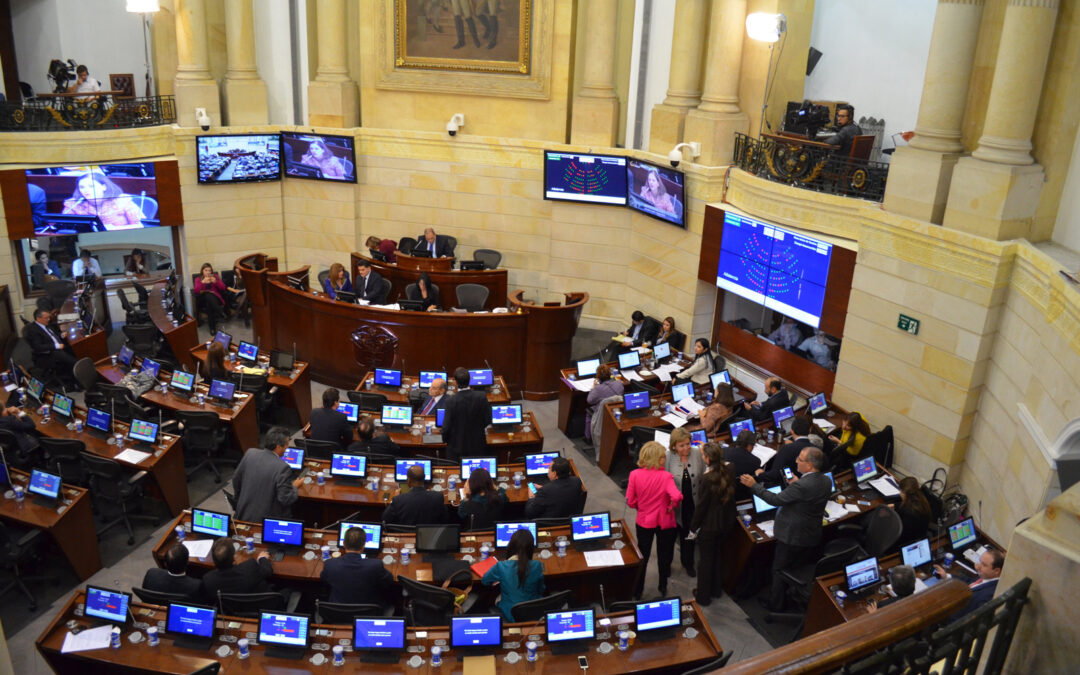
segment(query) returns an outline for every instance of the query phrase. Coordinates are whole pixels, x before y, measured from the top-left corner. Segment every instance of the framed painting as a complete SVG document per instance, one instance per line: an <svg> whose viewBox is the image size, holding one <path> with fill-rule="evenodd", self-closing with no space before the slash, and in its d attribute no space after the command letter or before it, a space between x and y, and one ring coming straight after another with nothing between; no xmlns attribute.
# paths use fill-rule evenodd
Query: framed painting
<svg viewBox="0 0 1080 675"><path fill-rule="evenodd" d="M395 68L485 73L500 73L529 75L531 58L532 0L394 0L394 64Z"/></svg>

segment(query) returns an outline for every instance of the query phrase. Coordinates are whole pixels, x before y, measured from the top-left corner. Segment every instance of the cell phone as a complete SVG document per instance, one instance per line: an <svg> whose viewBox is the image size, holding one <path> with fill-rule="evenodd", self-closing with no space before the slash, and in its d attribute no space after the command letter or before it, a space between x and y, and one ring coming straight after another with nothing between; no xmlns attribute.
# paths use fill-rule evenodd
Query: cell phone
<svg viewBox="0 0 1080 675"><path fill-rule="evenodd" d="M584 671L588 669L589 665L588 660L586 656L579 656L578 661L579 667Z"/></svg>
<svg viewBox="0 0 1080 675"><path fill-rule="evenodd" d="M764 537L761 533L756 531L752 531L751 533L753 537L756 541L761 541L765 538Z"/></svg>
<svg viewBox="0 0 1080 675"><path fill-rule="evenodd" d="M530 492L530 494L535 495L537 491L536 485L532 483L528 483L528 488Z"/></svg>
<svg viewBox="0 0 1080 675"><path fill-rule="evenodd" d="M783 472L784 476L787 481L790 481L795 477L790 467L784 467Z"/></svg>

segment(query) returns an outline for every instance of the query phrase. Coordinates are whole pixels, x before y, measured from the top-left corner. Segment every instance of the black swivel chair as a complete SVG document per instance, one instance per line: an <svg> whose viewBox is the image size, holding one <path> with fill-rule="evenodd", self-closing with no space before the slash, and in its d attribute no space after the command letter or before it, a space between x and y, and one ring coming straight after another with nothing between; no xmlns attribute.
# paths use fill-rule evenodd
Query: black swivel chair
<svg viewBox="0 0 1080 675"><path fill-rule="evenodd" d="M411 255L412 251L417 244L417 240L411 237L406 236L401 238L398 243L398 250L405 255Z"/></svg>
<svg viewBox="0 0 1080 675"><path fill-rule="evenodd" d="M28 471L35 466L41 465L40 459L43 454L40 449L40 445L33 446L25 450L21 449L18 440L13 432L0 428L0 448L3 448L4 456L8 464L24 471Z"/></svg>
<svg viewBox="0 0 1080 675"><path fill-rule="evenodd" d="M510 609L515 622L538 621L549 612L555 612L563 609L568 606L571 595L571 590L566 590L533 600L516 603Z"/></svg>
<svg viewBox="0 0 1080 675"><path fill-rule="evenodd" d="M406 286L405 290L406 298L410 300L418 301L422 300L419 288L418 283L411 283ZM432 294L436 306L441 306L441 297L440 290L437 284L431 283L429 292Z"/></svg>
<svg viewBox="0 0 1080 675"><path fill-rule="evenodd" d="M825 549L826 555L854 544L862 550L866 556L881 557L893 551L902 533L903 527L901 518L891 506L883 504L861 516L857 524L840 524L837 528L837 537L828 543Z"/></svg>
<svg viewBox="0 0 1080 675"><path fill-rule="evenodd" d="M388 400L387 396L377 393L349 390L347 396L350 402L358 405L361 411L378 412L382 412L382 406L387 404Z"/></svg>
<svg viewBox="0 0 1080 675"><path fill-rule="evenodd" d="M877 465L886 468L891 468L893 463L894 436L892 426L888 425L881 430L870 435L864 443L859 459L862 459L869 456L873 456Z"/></svg>
<svg viewBox="0 0 1080 675"><path fill-rule="evenodd" d="M46 295L57 309L62 307L69 297L74 293L76 286L74 282L69 280L56 280L46 282L44 286Z"/></svg>
<svg viewBox="0 0 1080 675"><path fill-rule="evenodd" d="M101 409L113 415L113 421L120 421L129 423L132 418L132 410L129 403L131 391L122 385L119 385L103 382L98 384L97 389L104 394L105 398L101 405Z"/></svg>
<svg viewBox="0 0 1080 675"><path fill-rule="evenodd" d="M237 384L237 391L253 395L258 425L261 431L269 428L271 414L273 409L278 388L268 386L268 375L252 375L244 374L242 378L234 373L232 378Z"/></svg>
<svg viewBox="0 0 1080 675"><path fill-rule="evenodd" d="M253 593L225 593L218 591L217 595L219 611L224 615L252 618L258 618L263 611L273 611L294 612L302 594L296 591L290 591L283 593L273 591Z"/></svg>
<svg viewBox="0 0 1080 675"><path fill-rule="evenodd" d="M351 625L356 617L384 616L385 611L380 605L367 603L350 604L342 603L332 603L316 599L315 604L315 622L321 624Z"/></svg>
<svg viewBox="0 0 1080 675"><path fill-rule="evenodd" d="M473 260L483 262L485 269L493 270L498 268L501 261L502 255L499 251L491 249L475 249L473 256Z"/></svg>
<svg viewBox="0 0 1080 675"><path fill-rule="evenodd" d="M456 613L455 592L439 586L413 580L404 576L399 576L398 581L402 589L403 600L407 626L448 626L451 622L451 617ZM463 570L470 573L472 570ZM463 607L462 613L466 612Z"/></svg>
<svg viewBox="0 0 1080 675"><path fill-rule="evenodd" d="M780 574L788 591L788 597L794 596L800 611L790 612L771 612L765 616L766 623L782 620L795 620L798 625L790 641L800 634L805 617L805 611L809 603L815 579L839 571L864 556L858 545L852 542L828 552L816 561L807 563L793 569L783 570Z"/></svg>
<svg viewBox="0 0 1080 675"><path fill-rule="evenodd" d="M125 324L122 328L124 334L127 339L126 343L137 355L144 356L155 357L158 352L158 339L160 332L157 327L151 324L139 325L129 325Z"/></svg>
<svg viewBox="0 0 1080 675"><path fill-rule="evenodd" d="M73 367L73 376L84 392L84 401L87 406L101 407L107 400L105 394L96 388L101 380L94 363L88 356L78 360Z"/></svg>
<svg viewBox="0 0 1080 675"><path fill-rule="evenodd" d="M80 440L43 437L39 441L40 447L46 458L46 466L50 473L61 476L63 482L87 488L89 475L80 455L85 451L85 444Z"/></svg>
<svg viewBox="0 0 1080 675"><path fill-rule="evenodd" d="M0 588L0 598L15 588L27 598L29 611L35 611L37 607L37 600L25 584L29 582L50 579L45 575L22 575L21 566L37 558L38 547L43 541L43 531L36 528L23 528L0 521L0 567L11 573L12 579Z"/></svg>
<svg viewBox="0 0 1080 675"><path fill-rule="evenodd" d="M142 285L136 282L132 282L132 287L136 292L138 299L138 308L145 311L148 310L149 300L149 290Z"/></svg>
<svg viewBox="0 0 1080 675"><path fill-rule="evenodd" d="M655 440L655 429L651 427L639 426L633 426L631 429L631 434L628 440L628 455L635 466L641 450L645 443Z"/></svg>
<svg viewBox="0 0 1080 675"><path fill-rule="evenodd" d="M139 587L133 587L132 589L135 594L142 602L160 606L166 606L171 603L190 603L192 599L185 595L152 590Z"/></svg>
<svg viewBox="0 0 1080 675"><path fill-rule="evenodd" d="M100 457L85 451L82 455L89 476L90 494L99 514L113 512L117 514L115 518L97 530L98 538L113 527L122 524L128 532L128 546L134 544L135 540L132 521L145 521L157 524L160 520L157 516L136 514L130 511L140 509L143 496L143 483L148 475L146 471L140 471L132 475L129 470L113 460Z"/></svg>
<svg viewBox="0 0 1080 675"><path fill-rule="evenodd" d="M733 656L734 650L728 650L719 657L714 660L700 666L689 671L685 671L682 675L704 675L707 673L712 673L725 667Z"/></svg>
<svg viewBox="0 0 1080 675"><path fill-rule="evenodd" d="M444 235L447 242L450 250L449 257L455 257L456 253L457 240L456 237L449 235Z"/></svg>
<svg viewBox="0 0 1080 675"><path fill-rule="evenodd" d="M386 278L382 278L382 287L378 295L372 303L372 304L381 305L387 304L392 288L392 282Z"/></svg>
<svg viewBox="0 0 1080 675"><path fill-rule="evenodd" d="M331 460L334 453L340 453L343 449L335 442L310 439L299 439L295 442L297 447L302 447L305 451L305 457L312 459Z"/></svg>
<svg viewBox="0 0 1080 675"><path fill-rule="evenodd" d="M140 325L147 325L152 323L151 317L146 309L132 305L124 293L123 289L117 289L116 294L125 313L125 324L133 326Z"/></svg>
<svg viewBox="0 0 1080 675"><path fill-rule="evenodd" d="M659 389L643 382L634 380L629 383L629 392L648 392L651 397L659 396L661 393Z"/></svg>
<svg viewBox="0 0 1080 675"><path fill-rule="evenodd" d="M175 416L182 427L182 441L185 454L192 464L186 471L187 478L203 467L209 467L215 477L215 483L221 483L222 479L218 464L237 464L237 460L228 459L223 456L227 435L218 415L211 411L178 411Z"/></svg>
<svg viewBox="0 0 1080 675"><path fill-rule="evenodd" d="M318 289L321 293L325 287L325 283L329 276L330 271L327 269L319 272L317 276L318 280Z"/></svg>
<svg viewBox="0 0 1080 675"><path fill-rule="evenodd" d="M457 305L469 311L479 311L484 309L490 292L486 286L475 284L461 284L456 288Z"/></svg>

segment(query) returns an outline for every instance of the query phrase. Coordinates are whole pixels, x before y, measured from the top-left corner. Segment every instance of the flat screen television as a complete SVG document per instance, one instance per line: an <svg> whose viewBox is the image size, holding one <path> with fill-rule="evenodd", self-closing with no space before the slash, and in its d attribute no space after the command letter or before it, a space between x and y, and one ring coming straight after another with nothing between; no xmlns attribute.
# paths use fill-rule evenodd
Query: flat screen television
<svg viewBox="0 0 1080 675"><path fill-rule="evenodd" d="M354 142L353 137L291 132L281 132L282 151L284 156L284 175L290 177L351 183L357 182Z"/></svg>
<svg viewBox="0 0 1080 675"><path fill-rule="evenodd" d="M279 134L241 134L229 135L197 136L197 149L198 183L203 184L212 184L273 181L280 180L281 172L280 150L281 139Z"/></svg>
<svg viewBox="0 0 1080 675"><path fill-rule="evenodd" d="M832 244L783 229L736 213L725 212L716 282L718 287L817 328L820 322L832 251Z"/></svg>
<svg viewBox="0 0 1080 675"><path fill-rule="evenodd" d="M675 225L685 228L684 176L682 172L636 160L627 160L627 187L628 205L631 209Z"/></svg>
<svg viewBox="0 0 1080 675"><path fill-rule="evenodd" d="M94 232L135 229L160 225L158 215L157 187L154 163L147 163L91 165L26 169L26 180L35 236L80 234Z"/></svg>
<svg viewBox="0 0 1080 675"><path fill-rule="evenodd" d="M627 201L626 192L626 157L617 156L545 151L545 174L544 199L626 206Z"/></svg>

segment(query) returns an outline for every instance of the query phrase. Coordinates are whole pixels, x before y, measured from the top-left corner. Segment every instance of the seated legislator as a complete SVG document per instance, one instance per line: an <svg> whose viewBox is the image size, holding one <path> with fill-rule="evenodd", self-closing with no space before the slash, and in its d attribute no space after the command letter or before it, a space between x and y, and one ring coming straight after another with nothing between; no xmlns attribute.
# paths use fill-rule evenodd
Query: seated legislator
<svg viewBox="0 0 1080 675"><path fill-rule="evenodd" d="M483 468L475 468L471 473L463 488L464 497L457 509L463 530L493 530L497 521L503 520L503 511L508 500L505 489L497 488L488 471Z"/></svg>
<svg viewBox="0 0 1080 675"><path fill-rule="evenodd" d="M142 581L141 587L152 591L182 595L192 601L198 601L201 597L201 580L186 575L189 558L189 551L183 544L178 542L172 545L165 553L165 568L153 567L147 570Z"/></svg>
<svg viewBox="0 0 1080 675"><path fill-rule="evenodd" d="M734 397L734 391L731 385L724 383L720 383L715 390L712 402L701 411L700 416L701 425L709 437L727 432L725 421L740 419L746 415L742 406L736 407Z"/></svg>
<svg viewBox="0 0 1080 675"><path fill-rule="evenodd" d="M200 275L195 279L193 291L196 295L198 308L207 314L211 333L216 333L218 323L224 320L227 306L227 287L209 262L204 262L200 269Z"/></svg>
<svg viewBox="0 0 1080 675"><path fill-rule="evenodd" d="M11 433L14 437L20 451L26 452L35 448L39 445L35 431L36 426L34 420L21 408L10 406L8 407L0 408L0 428Z"/></svg>
<svg viewBox="0 0 1080 675"><path fill-rule="evenodd" d="M76 188L70 197L64 201L62 214L97 216L107 231L141 228L144 215L138 205L101 171L92 171L83 175L78 181Z"/></svg>
<svg viewBox="0 0 1080 675"><path fill-rule="evenodd" d="M336 409L341 396L337 388L329 387L322 393L322 407L311 410L309 425L309 437L314 440L336 443L339 447L344 448L350 444L353 436L352 429L345 414Z"/></svg>
<svg viewBox="0 0 1080 675"><path fill-rule="evenodd" d="M978 578L969 584L972 594L967 606L951 617L949 621L954 622L974 611L992 599L995 593L1005 559L1005 555L997 550L988 548L982 555L974 567ZM950 577L940 565L934 565L935 576L942 579Z"/></svg>
<svg viewBox="0 0 1080 675"><path fill-rule="evenodd" d="M623 337L622 343L624 347L636 347L641 346L646 343L651 343L655 341L659 331L659 327L654 320L645 316L640 310L635 310L632 314L632 324L623 332L619 333L617 337Z"/></svg>
<svg viewBox="0 0 1080 675"><path fill-rule="evenodd" d="M357 276L354 287L354 291L358 300L364 300L370 303L380 302L386 300L381 298L383 288L382 277L372 269L369 262L364 259L360 259L357 263Z"/></svg>
<svg viewBox="0 0 1080 675"><path fill-rule="evenodd" d="M548 472L549 482L538 489L535 495L526 502L524 510L525 518L531 520L546 518L566 518L581 514L583 487L580 478L572 475L570 461L562 456L553 460Z"/></svg>
<svg viewBox="0 0 1080 675"><path fill-rule="evenodd" d="M810 431L810 421L806 416L798 415L792 422L791 430L793 437L792 441L780 447L777 453L772 459L769 469L759 469L755 472L758 480L770 486L787 484L783 477L783 470L787 468L794 472L799 455L803 449L812 445L809 435Z"/></svg>
<svg viewBox="0 0 1080 675"><path fill-rule="evenodd" d="M405 525L436 524L448 522L446 509L442 493L430 491L425 483L423 466L413 465L406 471L407 483L398 496L394 497L384 514L383 523Z"/></svg>
<svg viewBox="0 0 1080 675"><path fill-rule="evenodd" d="M586 399L587 403L584 428L585 438L588 443L592 443L592 419L599 411L600 404L606 399L612 396L620 396L624 395L625 388L622 382L612 377L611 368L606 364L601 364L596 370L594 387L589 391Z"/></svg>
<svg viewBox="0 0 1080 675"><path fill-rule="evenodd" d="M409 299L414 300L418 300L422 302L422 309L425 311L438 311L440 307L439 291L435 288L427 272L422 272L418 278L416 285L416 292L410 295Z"/></svg>
<svg viewBox="0 0 1080 675"><path fill-rule="evenodd" d="M710 383L710 376L714 369L714 362L709 341L705 338L698 338L694 343L694 361L685 369L675 375L676 379L682 381L690 381L698 385L706 385Z"/></svg>
<svg viewBox="0 0 1080 675"><path fill-rule="evenodd" d="M931 519L931 510L930 505L920 486L918 479L908 476L899 481L901 502L894 507L902 522L902 532L896 546L902 546L926 538Z"/></svg>
<svg viewBox="0 0 1080 675"><path fill-rule="evenodd" d="M393 577L379 558L365 558L363 554L365 549L367 533L360 527L352 527L345 532L343 556L325 561L320 577L321 581L329 587L329 602L353 604L376 604L385 606L393 595L396 584Z"/></svg>
<svg viewBox="0 0 1080 675"><path fill-rule="evenodd" d="M651 347L656 345L670 342L673 350L681 351L685 345L681 342L677 344L673 341L680 337L677 333L675 321L673 317L669 316L664 318L654 341L644 343L644 346Z"/></svg>
<svg viewBox="0 0 1080 675"><path fill-rule="evenodd" d="M34 310L34 320L23 327L23 335L32 350L34 364L51 367L65 381L74 382L73 368L77 360L55 324L51 323L52 317L52 312L40 307Z"/></svg>
<svg viewBox="0 0 1080 675"><path fill-rule="evenodd" d="M429 227L424 230L423 235L417 237L417 243L413 250L414 254L418 252L425 252L429 253L431 257L452 257L453 253L449 241L445 235L437 235L433 228Z"/></svg>
<svg viewBox="0 0 1080 675"><path fill-rule="evenodd" d="M535 544L531 532L527 529L519 529L512 535L506 550L506 559L498 562L485 573L481 579L481 584L487 586L499 584L501 596L497 605L505 620L511 622L515 620L511 611L515 604L541 598L545 594L544 570L542 562L533 560Z"/></svg>
<svg viewBox="0 0 1080 675"><path fill-rule="evenodd" d="M49 258L49 251L40 249L34 253L36 261L30 268L32 287L35 289L40 289L44 287L45 281L58 280L61 275L61 271L57 262Z"/></svg>
<svg viewBox="0 0 1080 675"><path fill-rule="evenodd" d="M888 572L890 587L895 595L879 602L874 599L867 600L867 613L874 613L879 609L914 594L916 586L916 575L914 569L908 565L899 565L890 568Z"/></svg>
<svg viewBox="0 0 1080 675"><path fill-rule="evenodd" d="M837 105L836 114L836 134L824 140L828 144L838 146L839 153L846 156L850 154L854 138L863 134L860 126L854 122L854 107L847 104Z"/></svg>
<svg viewBox="0 0 1080 675"><path fill-rule="evenodd" d="M420 405L419 412L420 415L435 415L437 410L445 408L449 400L446 393L447 389L447 384L445 380L441 378L435 378L429 386L427 394Z"/></svg>
<svg viewBox="0 0 1080 675"><path fill-rule="evenodd" d="M254 593L271 591L268 579L274 574L269 552L264 550L259 552L255 558L250 558L235 566L235 550L234 543L229 537L223 537L214 541L211 551L211 556L216 569L206 572L202 579L202 594L204 601L217 604L219 591L227 593Z"/></svg>
<svg viewBox="0 0 1080 675"><path fill-rule="evenodd" d="M484 455L486 442L486 429L491 423L491 407L484 392L469 389L470 376L468 370L459 366L453 374L459 390L446 404L442 432L448 459L457 462L463 457Z"/></svg>
<svg viewBox="0 0 1080 675"><path fill-rule="evenodd" d="M723 453L725 461L729 464L733 475L736 479L744 474L754 475L761 470L761 463L759 458L752 454L756 438L754 432L744 428L728 447L724 448ZM735 501L750 499L752 494L749 488L737 482L735 486Z"/></svg>
<svg viewBox="0 0 1080 675"><path fill-rule="evenodd" d="M834 429L828 437L838 444L832 452L831 460L834 469L839 470L849 468L854 460L860 457L866 439L872 434L866 419L858 412L851 412L845 417L839 430Z"/></svg>
<svg viewBox="0 0 1080 675"><path fill-rule="evenodd" d="M336 262L331 265L328 275L324 281L323 288L324 292L332 299L337 299L337 291L343 291L352 293L353 287L347 272L342 264Z"/></svg>
<svg viewBox="0 0 1080 675"><path fill-rule="evenodd" d="M213 340L208 348L204 366L207 378L228 381L231 379L231 373L227 368L225 364L226 356L226 350L220 342Z"/></svg>
<svg viewBox="0 0 1080 675"><path fill-rule="evenodd" d="M381 239L376 236L369 236L366 241L366 245L369 250L372 258L391 263L397 263L397 258L396 254L397 250L396 243L390 239Z"/></svg>
<svg viewBox="0 0 1080 675"><path fill-rule="evenodd" d="M355 454L379 454L396 457L403 456L401 448L385 432L375 433L374 419L369 415L364 415L357 423L356 430L360 440L356 441L348 445L348 452Z"/></svg>
<svg viewBox="0 0 1080 675"><path fill-rule="evenodd" d="M768 398L763 402L744 403L744 407L748 411L755 422L771 421L773 412L790 405L790 397L781 380L776 377L768 377L765 383L765 393Z"/></svg>
<svg viewBox="0 0 1080 675"><path fill-rule="evenodd" d="M83 248L80 252L79 258L74 261L72 265L72 277L75 278L91 275L95 278L101 278L102 274L99 262L93 258L90 249Z"/></svg>
<svg viewBox="0 0 1080 675"><path fill-rule="evenodd" d="M265 518L290 518L292 505L298 500L297 486L302 479L292 480L292 470L282 457L289 443L289 434L279 426L268 431L263 442L263 448L253 448L246 451L232 478L236 499L236 518L250 522L261 522Z"/></svg>

